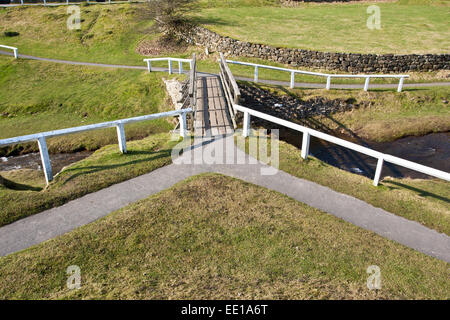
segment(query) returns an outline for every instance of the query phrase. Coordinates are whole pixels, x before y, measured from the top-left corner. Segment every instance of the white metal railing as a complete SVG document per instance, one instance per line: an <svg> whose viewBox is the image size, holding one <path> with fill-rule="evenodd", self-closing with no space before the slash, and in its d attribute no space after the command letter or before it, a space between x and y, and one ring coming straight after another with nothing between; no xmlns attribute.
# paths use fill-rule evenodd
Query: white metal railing
<svg viewBox="0 0 450 320"><path fill-rule="evenodd" d="M184 138L186 135L186 114L192 112L191 108L178 110L129 118L106 122L88 125L57 130L10 138L0 140L0 147L20 143L34 141L38 142L43 168L47 184L53 179L51 164L46 141L47 138L70 134L111 127L116 127L117 131L119 148L122 153L126 153L127 151L124 124L156 119L165 117L176 116L180 116L180 136Z"/></svg>
<svg viewBox="0 0 450 320"><path fill-rule="evenodd" d="M18 48L10 46L2 45L0 45L0 48L4 48L13 50L14 58L17 59L18 57Z"/></svg>
<svg viewBox="0 0 450 320"><path fill-rule="evenodd" d="M239 61L227 60L227 63L235 64L240 65L250 66L254 67L254 82L258 82L258 69L261 68L269 69L287 72L291 73L290 84L290 88L295 88L295 74L302 74L323 77L327 78L325 89L329 90L331 86L331 78L365 78L364 91L368 91L370 79L373 78L399 78L399 82L397 92L401 92L403 87L404 79L409 77L409 75L380 75L372 74L374 75L364 74L330 74L315 72L284 68L266 65L244 62Z"/></svg>
<svg viewBox="0 0 450 320"><path fill-rule="evenodd" d="M303 136L301 152L301 155L303 159L307 158L309 152L310 136L313 136L327 141L347 148L367 155L378 159L374 178L373 185L377 186L379 182L384 161L423 173L435 177L448 181L450 181L450 174L446 172L422 165L417 163L379 152L357 144L311 129L289 121L285 120L251 109L235 104L233 108L244 113L243 128L243 136L248 137L250 130L250 115L272 122L297 131L302 132Z"/></svg>
<svg viewBox="0 0 450 320"><path fill-rule="evenodd" d="M148 73L149 72L153 71L152 70L151 62L160 61L167 61L168 63L168 68L169 74L173 73L172 63L173 61L178 62L178 72L179 74L183 73L183 63L189 63L190 68L192 69L193 67L193 60L191 59L174 58L170 57L163 57L161 58L156 58L144 59L144 60L147 64Z"/></svg>

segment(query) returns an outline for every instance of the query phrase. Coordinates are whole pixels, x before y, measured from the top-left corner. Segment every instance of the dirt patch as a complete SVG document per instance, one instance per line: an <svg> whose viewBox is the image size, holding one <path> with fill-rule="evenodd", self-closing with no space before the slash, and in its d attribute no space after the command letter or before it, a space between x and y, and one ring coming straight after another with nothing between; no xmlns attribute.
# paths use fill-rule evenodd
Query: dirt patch
<svg viewBox="0 0 450 320"><path fill-rule="evenodd" d="M187 43L173 39L169 39L161 37L153 40L144 40L137 46L136 51L138 53L145 56L154 56L168 53L181 52L185 51L187 48Z"/></svg>

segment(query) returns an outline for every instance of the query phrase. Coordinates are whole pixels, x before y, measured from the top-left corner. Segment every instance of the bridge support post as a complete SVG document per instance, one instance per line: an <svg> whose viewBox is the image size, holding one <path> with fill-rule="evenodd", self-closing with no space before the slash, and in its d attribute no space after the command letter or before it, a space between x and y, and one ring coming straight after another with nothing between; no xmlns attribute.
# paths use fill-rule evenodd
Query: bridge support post
<svg viewBox="0 0 450 320"><path fill-rule="evenodd" d="M183 66L182 61L178 61L178 66L179 74L182 74L183 72Z"/></svg>
<svg viewBox="0 0 450 320"><path fill-rule="evenodd" d="M295 72L291 72L290 87L290 88L294 88L295 84Z"/></svg>
<svg viewBox="0 0 450 320"><path fill-rule="evenodd" d="M254 82L257 83L258 81L258 66L255 66L254 75Z"/></svg>
<svg viewBox="0 0 450 320"><path fill-rule="evenodd" d="M186 136L186 113L181 113L179 117L180 127L180 136L183 138L187 137Z"/></svg>
<svg viewBox="0 0 450 320"><path fill-rule="evenodd" d="M402 76L399 81L397 92L401 92L403 87L404 79Z"/></svg>
<svg viewBox="0 0 450 320"><path fill-rule="evenodd" d="M250 132L250 114L248 112L244 112L243 129L243 137L248 137Z"/></svg>
<svg viewBox="0 0 450 320"><path fill-rule="evenodd" d="M146 63L147 61L147 66L148 72L151 72L152 71L151 62L152 61L147 60Z"/></svg>
<svg viewBox="0 0 450 320"><path fill-rule="evenodd" d="M17 59L18 59L18 49L16 48L14 49L13 50L14 54L14 58Z"/></svg>
<svg viewBox="0 0 450 320"><path fill-rule="evenodd" d="M364 91L368 91L369 84L370 80L370 77L368 77L365 79L364 90Z"/></svg>
<svg viewBox="0 0 450 320"><path fill-rule="evenodd" d="M381 156L378 160L376 170L374 179L373 184L375 186L376 186L380 183L379 182L381 175L383 165L384 161L384 160Z"/></svg>
<svg viewBox="0 0 450 320"><path fill-rule="evenodd" d="M310 134L307 132L303 132L302 145L301 152L301 156L304 160L305 159L307 158L309 154L310 138Z"/></svg>
<svg viewBox="0 0 450 320"><path fill-rule="evenodd" d="M331 76L328 76L327 79L326 86L326 90L330 90L331 84Z"/></svg>
<svg viewBox="0 0 450 320"><path fill-rule="evenodd" d="M126 138L125 134L124 125L123 123L119 123L116 127L117 131L119 147L121 153L127 153Z"/></svg>
<svg viewBox="0 0 450 320"><path fill-rule="evenodd" d="M52 168L47 146L46 139L45 137L38 137L38 142L40 153L42 164L43 169L45 176L45 177L47 184L51 181L53 180Z"/></svg>
<svg viewBox="0 0 450 320"><path fill-rule="evenodd" d="M173 60L169 59L168 60L169 74L172 74L172 61Z"/></svg>

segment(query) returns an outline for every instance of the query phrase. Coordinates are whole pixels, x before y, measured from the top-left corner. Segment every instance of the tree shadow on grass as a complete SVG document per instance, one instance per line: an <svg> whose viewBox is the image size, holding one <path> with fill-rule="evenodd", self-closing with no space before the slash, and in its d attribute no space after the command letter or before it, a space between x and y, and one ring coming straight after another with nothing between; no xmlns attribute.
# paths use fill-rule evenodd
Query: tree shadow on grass
<svg viewBox="0 0 450 320"><path fill-rule="evenodd" d="M77 172L72 175L66 179L63 183L64 185L78 177L95 173L103 171L112 170L127 166L139 164L141 163L155 161L159 159L166 158L170 158L172 149L162 149L164 150L152 151L130 151L123 155L121 155L125 157L129 156L144 155L152 155L151 157L147 157L142 159L138 159L127 162L117 164L105 165L96 165L81 167L73 168L69 168L64 171L65 173L69 173L72 171L78 171L82 170L82 172Z"/></svg>
<svg viewBox="0 0 450 320"><path fill-rule="evenodd" d="M205 17L195 16L197 17L192 17L191 20L194 23L198 25L219 25L223 26L230 25L230 23L220 18L214 17Z"/></svg>
<svg viewBox="0 0 450 320"><path fill-rule="evenodd" d="M430 197L443 201L447 203L450 203L450 199L444 196L440 195L424 190L408 185L395 181L388 180L384 180L381 184L385 185L392 190L397 189L399 189L397 187L399 187L403 189L407 189L416 192L419 196L424 197ZM394 185L395 186L390 186L390 185Z"/></svg>

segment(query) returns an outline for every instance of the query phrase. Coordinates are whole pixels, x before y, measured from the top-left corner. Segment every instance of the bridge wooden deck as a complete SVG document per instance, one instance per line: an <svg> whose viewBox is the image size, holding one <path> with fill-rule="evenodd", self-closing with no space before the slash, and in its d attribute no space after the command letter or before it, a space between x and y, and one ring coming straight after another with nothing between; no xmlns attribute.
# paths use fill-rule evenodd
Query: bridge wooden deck
<svg viewBox="0 0 450 320"><path fill-rule="evenodd" d="M219 76L206 76L197 78L197 97L194 124L194 132L195 136L212 136L230 134L234 132L230 115L228 111L224 93Z"/></svg>

